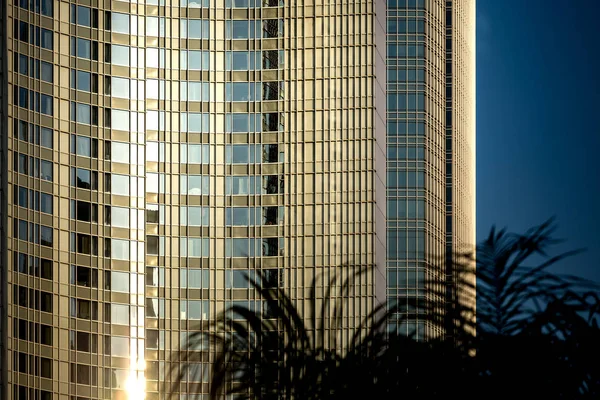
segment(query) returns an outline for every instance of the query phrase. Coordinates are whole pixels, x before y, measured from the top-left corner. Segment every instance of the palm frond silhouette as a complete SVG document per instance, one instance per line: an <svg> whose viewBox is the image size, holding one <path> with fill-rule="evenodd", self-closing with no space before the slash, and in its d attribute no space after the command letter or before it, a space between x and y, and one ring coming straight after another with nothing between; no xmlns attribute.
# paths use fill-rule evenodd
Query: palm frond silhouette
<svg viewBox="0 0 600 400"><path fill-rule="evenodd" d="M283 288L264 288L260 278L249 282L265 302L260 310L232 305L212 322L210 332L191 335L189 344L175 357L185 364L206 357L196 350L200 343L208 341L213 353L209 381L210 399L333 399L363 396L378 398L459 396L476 399L486 392L495 396L586 397L592 398L600 394L599 346L600 332L598 317L600 309L599 290L597 284L572 276L554 274L548 270L555 264L578 253L574 250L549 257L548 252L558 241L554 239L555 225L552 219L522 234L515 234L493 228L488 236L477 248L476 258L471 254L457 254L452 257L454 275L452 281L444 284L426 283L434 293L417 304L428 323L445 333L422 340L388 331L390 319L407 318L413 310L404 305L374 307L371 313L350 332L342 323L347 300L353 292L355 278L370 271L366 268L345 266L346 278L342 280L336 275L326 281L321 275L312 281L303 314Z"/></svg>

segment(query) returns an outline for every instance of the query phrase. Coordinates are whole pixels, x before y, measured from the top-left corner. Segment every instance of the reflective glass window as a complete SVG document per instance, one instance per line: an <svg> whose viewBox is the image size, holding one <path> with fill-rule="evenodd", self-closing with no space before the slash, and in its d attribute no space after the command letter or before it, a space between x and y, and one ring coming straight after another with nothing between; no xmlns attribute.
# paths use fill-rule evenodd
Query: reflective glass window
<svg viewBox="0 0 600 400"><path fill-rule="evenodd" d="M126 163L130 163L130 147L129 143L125 143L112 141L110 144L111 147L110 160L114 162Z"/></svg>
<svg viewBox="0 0 600 400"><path fill-rule="evenodd" d="M116 45L111 45L111 63L115 65L130 66L130 48L126 46Z"/></svg>
<svg viewBox="0 0 600 400"><path fill-rule="evenodd" d="M122 195L129 196L130 192L129 188L130 184L130 178L128 175L124 175L112 174L110 177L110 190L112 194Z"/></svg>
<svg viewBox="0 0 600 400"><path fill-rule="evenodd" d="M130 244L128 240L114 239L110 239L110 254L111 258L119 260L130 260Z"/></svg>
<svg viewBox="0 0 600 400"><path fill-rule="evenodd" d="M130 15L116 12L111 12L111 28L112 32L128 34L130 33Z"/></svg>

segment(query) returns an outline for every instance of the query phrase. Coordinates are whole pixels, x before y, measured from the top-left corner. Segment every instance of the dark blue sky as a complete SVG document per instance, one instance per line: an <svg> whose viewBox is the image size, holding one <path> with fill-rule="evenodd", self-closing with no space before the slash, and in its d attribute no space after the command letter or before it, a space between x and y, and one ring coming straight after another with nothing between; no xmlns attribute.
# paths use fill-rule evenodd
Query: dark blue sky
<svg viewBox="0 0 600 400"><path fill-rule="evenodd" d="M557 269L561 272L577 274L600 281L600 23L600 0L549 1L545 0L477 0L477 232L479 241L486 235L493 224L519 233L556 215L558 227L557 236L568 240L556 250L588 247L586 253L562 262Z"/></svg>

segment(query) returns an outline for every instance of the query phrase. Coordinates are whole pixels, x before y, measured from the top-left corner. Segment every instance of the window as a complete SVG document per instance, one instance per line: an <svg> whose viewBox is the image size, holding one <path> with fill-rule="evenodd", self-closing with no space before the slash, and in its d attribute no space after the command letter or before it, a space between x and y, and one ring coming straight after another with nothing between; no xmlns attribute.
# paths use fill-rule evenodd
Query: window
<svg viewBox="0 0 600 400"><path fill-rule="evenodd" d="M284 35L283 29L284 25L283 20L271 19L262 20L263 27L262 28L262 35L263 39L283 37Z"/></svg>
<svg viewBox="0 0 600 400"><path fill-rule="evenodd" d="M79 5L71 4L71 23L94 28L98 28L98 11L95 9L91 9L87 7Z"/></svg>
<svg viewBox="0 0 600 400"><path fill-rule="evenodd" d="M93 190L97 190L97 184L98 180L97 171L91 171L86 169L78 168L71 168L71 186L84 189Z"/></svg>
<svg viewBox="0 0 600 400"><path fill-rule="evenodd" d="M20 206L34 210L50 214L53 214L53 199L52 195L45 193L28 189L24 187L21 187L14 185L14 202Z"/></svg>
<svg viewBox="0 0 600 400"><path fill-rule="evenodd" d="M146 317L151 318L161 318L165 316L165 300L161 299L146 297Z"/></svg>
<svg viewBox="0 0 600 400"><path fill-rule="evenodd" d="M29 355L25 353L15 352L14 355L14 361L15 369L20 372L27 373L31 375L52 379L52 359L37 356Z"/></svg>
<svg viewBox="0 0 600 400"><path fill-rule="evenodd" d="M263 113L262 116L262 130L266 132L271 131L277 131L283 128L282 121L282 116L278 113Z"/></svg>
<svg viewBox="0 0 600 400"><path fill-rule="evenodd" d="M116 162L124 163L128 164L130 161L130 148L129 143L116 142L114 141L112 142L106 142L105 145L106 147L110 148L109 158L108 156L107 159ZM131 151L135 151L135 146L134 146Z"/></svg>
<svg viewBox="0 0 600 400"><path fill-rule="evenodd" d="M71 76L70 83L72 89L97 93L98 83L98 75L83 71L71 69Z"/></svg>
<svg viewBox="0 0 600 400"><path fill-rule="evenodd" d="M21 286L13 285L14 303L21 306L45 312L53 312L53 295L50 293Z"/></svg>
<svg viewBox="0 0 600 400"><path fill-rule="evenodd" d="M206 164L210 163L210 145L190 144L180 144L180 163L197 164Z"/></svg>
<svg viewBox="0 0 600 400"><path fill-rule="evenodd" d="M130 48L126 46L116 45L111 45L109 55L110 59L104 61L110 62L115 65L130 66Z"/></svg>
<svg viewBox="0 0 600 400"><path fill-rule="evenodd" d="M71 120L80 123L86 124L97 125L98 123L98 106L91 106L86 104L80 103L71 102Z"/></svg>
<svg viewBox="0 0 600 400"><path fill-rule="evenodd" d="M40 112L43 114L52 116L53 114L53 98L50 96L43 94L41 94L40 108Z"/></svg>
<svg viewBox="0 0 600 400"><path fill-rule="evenodd" d="M19 107L25 108L48 115L53 115L53 100L52 96L47 95L16 86L14 86L14 98Z"/></svg>
<svg viewBox="0 0 600 400"><path fill-rule="evenodd" d="M180 38L199 39L209 39L209 20L191 19L180 19Z"/></svg>
<svg viewBox="0 0 600 400"><path fill-rule="evenodd" d="M283 82L262 82L262 100L277 100L281 97L283 97ZM259 95L256 96L259 97Z"/></svg>
<svg viewBox="0 0 600 400"><path fill-rule="evenodd" d="M230 20L226 22L226 39L248 39L261 38L260 27L260 21L248 20Z"/></svg>
<svg viewBox="0 0 600 400"><path fill-rule="evenodd" d="M257 244L258 243L255 239L243 238L227 238L225 241L225 257L252 257L260 255L258 251Z"/></svg>
<svg viewBox="0 0 600 400"><path fill-rule="evenodd" d="M42 127L41 130L40 140L40 144L43 148L44 147L52 149L53 147L53 130L49 128Z"/></svg>
<svg viewBox="0 0 600 400"><path fill-rule="evenodd" d="M146 222L149 223L159 223L159 205L157 204L147 204L146 207Z"/></svg>
<svg viewBox="0 0 600 400"><path fill-rule="evenodd" d="M110 290L114 292L130 293L130 277L129 273L124 272L110 271L106 271L105 274L105 290ZM134 278L137 276L133 275L132 277ZM135 290L132 291L135 293Z"/></svg>
<svg viewBox="0 0 600 400"><path fill-rule="evenodd" d="M262 238L262 256L276 256L280 255L280 249L283 249L283 238Z"/></svg>
<svg viewBox="0 0 600 400"><path fill-rule="evenodd" d="M180 53L180 68L183 70L208 70L210 62L209 51L191 50L182 50Z"/></svg>
<svg viewBox="0 0 600 400"><path fill-rule="evenodd" d="M111 206L105 206L105 220L106 224L116 227L129 228L130 226L130 209L121 207ZM132 213L131 217L134 218L136 214Z"/></svg>
<svg viewBox="0 0 600 400"><path fill-rule="evenodd" d="M110 322L114 324L129 325L130 321L130 306L123 304L114 304L105 304L105 318L104 322ZM135 312L135 307L131 309Z"/></svg>
<svg viewBox="0 0 600 400"><path fill-rule="evenodd" d="M281 279L283 275L281 274L279 270L275 269L266 269L262 271L263 275L262 274L261 284L262 288L275 288L279 286Z"/></svg>
<svg viewBox="0 0 600 400"><path fill-rule="evenodd" d="M226 226L251 226L255 225L255 208L239 207L230 207L226 209L225 217L226 221Z"/></svg>
<svg viewBox="0 0 600 400"><path fill-rule="evenodd" d="M75 383L87 385L97 385L97 367L88 365L71 363L70 366L70 382Z"/></svg>
<svg viewBox="0 0 600 400"><path fill-rule="evenodd" d="M242 164L255 163L256 159L255 145L226 145L226 155L225 157L226 163Z"/></svg>
<svg viewBox="0 0 600 400"><path fill-rule="evenodd" d="M127 389L127 383L131 374L129 369L105 368L104 373L104 386L112 388L113 390L117 389L122 391ZM146 3L149 4L149 2Z"/></svg>
<svg viewBox="0 0 600 400"><path fill-rule="evenodd" d="M92 288L98 288L98 271L97 269L80 266L70 265L70 283L76 285Z"/></svg>
<svg viewBox="0 0 600 400"><path fill-rule="evenodd" d="M128 34L130 33L130 14L124 14L120 13L112 12L110 16L110 28L112 32ZM131 17L134 18L136 17Z"/></svg>
<svg viewBox="0 0 600 400"><path fill-rule="evenodd" d="M14 194L14 199L15 203L22 207L28 208L30 203L28 197L28 189L24 187L14 186L13 192Z"/></svg>
<svg viewBox="0 0 600 400"><path fill-rule="evenodd" d="M157 68L165 68L165 49L163 48L159 49L155 48L146 48L146 67Z"/></svg>
<svg viewBox="0 0 600 400"><path fill-rule="evenodd" d="M180 288L197 289L209 289L209 270L197 269L192 269L180 268Z"/></svg>
<svg viewBox="0 0 600 400"><path fill-rule="evenodd" d="M226 83L226 101L260 101L261 97L260 84L251 83L247 82L234 82L230 83Z"/></svg>
<svg viewBox="0 0 600 400"><path fill-rule="evenodd" d="M278 151L278 144L266 144L262 146L262 162L264 163L283 162L283 153Z"/></svg>
<svg viewBox="0 0 600 400"><path fill-rule="evenodd" d="M84 254L93 255L97 255L98 245L98 237L77 233L72 232L70 235L70 247L71 251Z"/></svg>
<svg viewBox="0 0 600 400"><path fill-rule="evenodd" d="M130 192L130 177L127 175L110 174L106 174L105 177L108 177L108 180L105 179L108 186L108 189L112 194L119 195L129 196Z"/></svg>
<svg viewBox="0 0 600 400"><path fill-rule="evenodd" d="M210 209L208 207L192 206L180 206L180 224L183 226L209 226L209 213Z"/></svg>
<svg viewBox="0 0 600 400"><path fill-rule="evenodd" d="M146 236L146 253L149 255L161 255L159 241L159 236L148 236L150 235Z"/></svg>
<svg viewBox="0 0 600 400"><path fill-rule="evenodd" d="M181 174L180 177L180 194L199 195L209 195L209 176L191 175L185 175Z"/></svg>
<svg viewBox="0 0 600 400"><path fill-rule="evenodd" d="M226 52L225 61L225 66L226 70L237 70L241 71L254 70L260 70L262 57L260 51L230 51Z"/></svg>
<svg viewBox="0 0 600 400"><path fill-rule="evenodd" d="M19 54L14 54L14 66L15 70L24 75L26 75L36 79L40 79L44 81L52 83L53 81L53 64L43 61L32 58L30 58L25 55Z"/></svg>
<svg viewBox="0 0 600 400"><path fill-rule="evenodd" d="M148 349L158 349L165 350L165 330L160 330L146 329L146 344Z"/></svg>
<svg viewBox="0 0 600 400"><path fill-rule="evenodd" d="M29 70L28 68L29 64L29 60L27 56L25 55L19 54L14 56L15 70L16 70L21 74L25 75L29 75Z"/></svg>
<svg viewBox="0 0 600 400"><path fill-rule="evenodd" d="M165 37L165 17L146 17L146 36Z"/></svg>
<svg viewBox="0 0 600 400"><path fill-rule="evenodd" d="M114 239L106 239L105 250L108 254L106 256L116 260L130 260L130 243L128 240Z"/></svg>
<svg viewBox="0 0 600 400"><path fill-rule="evenodd" d="M51 346L53 345L53 330L51 326L20 319L15 319L13 323L13 332L14 336L22 340L30 341L41 344Z"/></svg>
<svg viewBox="0 0 600 400"><path fill-rule="evenodd" d="M121 98L130 99L130 87L137 81L133 81L131 86L129 79L116 77L107 77L109 84L110 90L105 94L109 94L114 97Z"/></svg>
<svg viewBox="0 0 600 400"><path fill-rule="evenodd" d="M105 338L105 346L104 350L105 354L110 354L111 356L122 357L130 357L130 337L108 336L108 334Z"/></svg>
<svg viewBox="0 0 600 400"><path fill-rule="evenodd" d="M22 273L45 279L53 279L53 265L52 260L44 259L21 253L13 253L14 266L14 270Z"/></svg>
<svg viewBox="0 0 600 400"><path fill-rule="evenodd" d="M48 63L43 61L41 61L41 67L40 74L41 80L47 82L52 83L53 81L53 64Z"/></svg>
<svg viewBox="0 0 600 400"><path fill-rule="evenodd" d="M186 257L209 257L209 238L190 238L180 237L180 252L181 256Z"/></svg>
<svg viewBox="0 0 600 400"><path fill-rule="evenodd" d="M283 182L283 176L271 175L267 175L262 177L262 194L275 194L284 192Z"/></svg>
<svg viewBox="0 0 600 400"><path fill-rule="evenodd" d="M165 174L147 173L146 176L146 193L165 193Z"/></svg>
<svg viewBox="0 0 600 400"><path fill-rule="evenodd" d="M70 214L72 219L88 222L97 222L98 210L98 205L83 201L71 200L70 202L71 212Z"/></svg>
<svg viewBox="0 0 600 400"><path fill-rule="evenodd" d="M98 351L98 336L99 335L85 332L73 331L69 331L69 345L71 350L86 352L97 353Z"/></svg>
<svg viewBox="0 0 600 400"><path fill-rule="evenodd" d="M146 267L145 275L146 279L146 286L164 286L165 278L165 272L163 267Z"/></svg>
<svg viewBox="0 0 600 400"><path fill-rule="evenodd" d="M73 56L96 61L98 60L98 42L85 39L81 38L71 37L71 55Z"/></svg>
<svg viewBox="0 0 600 400"><path fill-rule="evenodd" d="M255 279L253 271L245 270L227 270L226 273L225 286L226 288L243 289L250 289L250 281L253 281Z"/></svg>
<svg viewBox="0 0 600 400"><path fill-rule="evenodd" d="M75 135L71 134L71 153L81 156L96 158L98 157L98 139L96 139L84 136Z"/></svg>
<svg viewBox="0 0 600 400"><path fill-rule="evenodd" d="M180 318L190 320L208 320L209 316L209 301L195 300L180 300Z"/></svg>
<svg viewBox="0 0 600 400"><path fill-rule="evenodd" d="M40 244L43 246L53 247L53 231L52 227L51 227L40 225Z"/></svg>
<svg viewBox="0 0 600 400"><path fill-rule="evenodd" d="M205 7L205 8L209 7L209 0L180 0L180 6L183 7L194 8L198 8Z"/></svg>
<svg viewBox="0 0 600 400"><path fill-rule="evenodd" d="M260 114L233 113L231 114L226 114L225 126L226 132L238 133L259 132L261 131L261 118Z"/></svg>
<svg viewBox="0 0 600 400"><path fill-rule="evenodd" d="M180 116L181 128L179 129L183 132L187 131L191 132L202 133L202 132L207 133L209 132L210 122L209 114L203 113L181 113Z"/></svg>
<svg viewBox="0 0 600 400"><path fill-rule="evenodd" d="M234 8L249 8L260 7L263 0L226 0L226 7L229 8L233 7Z"/></svg>
<svg viewBox="0 0 600 400"><path fill-rule="evenodd" d="M207 82L190 82L182 81L180 84L180 100L184 101L188 100L191 101L210 101L211 99L210 84ZM165 82L161 80L161 85ZM164 93L164 89L160 88Z"/></svg>
<svg viewBox="0 0 600 400"><path fill-rule="evenodd" d="M261 193L260 186L260 177L248 176L228 176L225 181L226 187L226 195L240 195L259 194Z"/></svg>
<svg viewBox="0 0 600 400"><path fill-rule="evenodd" d="M19 0L19 7L23 8L32 12L43 14L41 15L52 17L53 15L53 0ZM23 396L23 400L26 398Z"/></svg>

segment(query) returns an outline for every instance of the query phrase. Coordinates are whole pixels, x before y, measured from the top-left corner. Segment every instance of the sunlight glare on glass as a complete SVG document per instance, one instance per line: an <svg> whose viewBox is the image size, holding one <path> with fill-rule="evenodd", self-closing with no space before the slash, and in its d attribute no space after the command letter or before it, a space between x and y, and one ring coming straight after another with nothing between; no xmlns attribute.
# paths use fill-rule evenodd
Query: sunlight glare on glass
<svg viewBox="0 0 600 400"><path fill-rule="evenodd" d="M126 383L126 388L128 400L145 400L145 378L143 377L137 376L138 372L136 371L131 371L128 379Z"/></svg>

